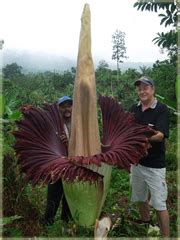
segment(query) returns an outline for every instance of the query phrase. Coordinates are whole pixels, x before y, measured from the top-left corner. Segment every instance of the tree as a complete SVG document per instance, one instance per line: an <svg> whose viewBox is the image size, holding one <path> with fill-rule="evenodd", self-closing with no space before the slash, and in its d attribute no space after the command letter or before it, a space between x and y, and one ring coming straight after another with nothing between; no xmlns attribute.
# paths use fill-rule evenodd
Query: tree
<svg viewBox="0 0 180 240"><path fill-rule="evenodd" d="M155 81L156 89L158 94L164 96L168 99L172 101L176 101L175 90L176 72L176 68L173 63L170 62L170 60L165 60L163 61L156 61L155 65L154 63L153 65L151 77L156 80Z"/></svg>
<svg viewBox="0 0 180 240"><path fill-rule="evenodd" d="M175 26L177 25L177 14L178 10L177 1L175 0L168 1L150 0L140 0L134 4L134 7L137 7L137 11L138 10L144 11L142 10L154 11L156 12L161 9L167 11L163 14L159 14L160 18L161 16L162 18L160 25L161 24L165 23L165 26L172 24Z"/></svg>
<svg viewBox="0 0 180 240"><path fill-rule="evenodd" d="M121 63L124 61L121 59L126 58L127 58L126 54L125 39L125 33L117 29L113 35L112 36L113 48L113 52L112 59L115 60L116 60L117 66L117 79L118 81L119 71L119 63Z"/></svg>
<svg viewBox="0 0 180 240"><path fill-rule="evenodd" d="M167 49L169 57L170 57L170 63L172 63L175 68L177 64L178 47L177 45L178 39L177 35L178 35L177 31L178 15L180 9L180 5L178 0L165 1L151 0L140 0L134 4L134 7L137 7L137 10L141 9L141 11L145 10L158 12L156 11L160 10L164 10L164 14L161 13L157 16L161 17L161 20L160 25L165 24L165 28L167 25L172 26L172 28L169 32L163 33L158 33L158 36L152 40L157 44L157 45L163 49ZM177 82L175 83L176 89L176 96L178 101L180 101L180 95L179 91L177 91L180 85L180 78L175 76L174 79Z"/></svg>
<svg viewBox="0 0 180 240"><path fill-rule="evenodd" d="M96 69L95 76L96 74L97 89L102 93L106 95L106 94L110 94L109 91L110 88L111 90L112 95L113 93L112 82L111 73L111 69L110 71L108 63L104 60L100 60Z"/></svg>
<svg viewBox="0 0 180 240"><path fill-rule="evenodd" d="M108 69L109 67L108 63L104 60L103 59L99 61L97 68L97 70L104 69Z"/></svg>
<svg viewBox="0 0 180 240"><path fill-rule="evenodd" d="M158 36L152 40L160 47L165 48L170 52L168 54L172 60L175 55L177 55L177 31L175 30L170 30L169 32L165 33L161 32L163 33L157 33Z"/></svg>
<svg viewBox="0 0 180 240"><path fill-rule="evenodd" d="M178 8L179 8L176 0L169 1L149 0L140 0L134 4L134 7L137 7L137 10L145 11L143 10L151 11L155 11L155 12L163 10L163 13L158 14L158 16L161 17L160 25L164 24L166 28L168 26L173 26L173 29L166 33L162 32L163 33L157 33L157 37L155 37L152 41L156 44L163 49L167 49L168 50L168 54L170 58L176 61L177 57L174 58L174 56L177 56L177 31L176 26L177 28Z"/></svg>
<svg viewBox="0 0 180 240"><path fill-rule="evenodd" d="M141 70L142 75L147 76L149 76L151 74L152 70L151 68L144 65L143 66L139 66L140 72Z"/></svg>
<svg viewBox="0 0 180 240"><path fill-rule="evenodd" d="M7 64L3 69L4 78L7 79L11 79L15 76L18 76L22 75L22 67L18 65L16 64L18 63L13 63L11 64Z"/></svg>

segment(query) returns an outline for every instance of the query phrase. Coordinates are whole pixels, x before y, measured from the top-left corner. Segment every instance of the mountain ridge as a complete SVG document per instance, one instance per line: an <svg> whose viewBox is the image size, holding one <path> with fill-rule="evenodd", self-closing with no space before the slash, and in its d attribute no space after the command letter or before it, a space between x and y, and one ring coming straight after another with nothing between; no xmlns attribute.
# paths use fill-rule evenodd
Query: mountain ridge
<svg viewBox="0 0 180 240"><path fill-rule="evenodd" d="M3 62L2 66L5 67L7 64L16 63L22 67L24 73L33 72L40 72L49 71L62 72L68 70L69 70L73 67L76 67L76 60L59 55L50 53L46 53L38 51L36 51L20 50L22 51L4 49L3 54ZM142 66L148 67L152 67L153 63L151 62L125 62L120 64L120 67L121 71L125 71L129 68L133 68L139 71L139 67ZM110 69L116 69L116 64L109 63L109 62L105 60L108 64ZM98 65L100 60L99 60L95 58L94 63L95 69Z"/></svg>

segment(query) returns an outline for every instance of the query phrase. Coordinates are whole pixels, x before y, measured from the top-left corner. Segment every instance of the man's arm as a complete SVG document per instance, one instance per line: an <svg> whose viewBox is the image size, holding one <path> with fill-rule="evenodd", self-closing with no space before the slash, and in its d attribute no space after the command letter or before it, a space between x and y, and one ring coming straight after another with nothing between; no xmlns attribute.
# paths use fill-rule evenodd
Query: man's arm
<svg viewBox="0 0 180 240"><path fill-rule="evenodd" d="M149 138L149 141L157 142L161 142L164 138L164 134L163 133L159 131L155 131L155 134Z"/></svg>
<svg viewBox="0 0 180 240"><path fill-rule="evenodd" d="M156 122L154 127L152 128L155 129L155 134L148 140L154 142L159 142L163 141L163 139L168 137L169 133L169 123L170 121L169 116L170 118L168 109L166 105L162 105L160 111L159 110L159 115Z"/></svg>

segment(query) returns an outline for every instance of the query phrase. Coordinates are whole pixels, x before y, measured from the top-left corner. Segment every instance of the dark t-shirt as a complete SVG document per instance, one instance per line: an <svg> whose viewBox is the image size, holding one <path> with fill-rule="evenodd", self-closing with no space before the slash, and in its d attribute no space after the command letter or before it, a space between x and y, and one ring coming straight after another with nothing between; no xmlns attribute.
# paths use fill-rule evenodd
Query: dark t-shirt
<svg viewBox="0 0 180 240"><path fill-rule="evenodd" d="M141 105L137 105L137 104L133 105L130 109L130 112L134 113L137 123L145 125L149 125L153 127L154 129L163 133L165 138L167 138L169 134L169 113L168 109L166 105L159 102L157 102L157 104L155 108L150 108L146 109L143 113L142 110ZM148 151L148 156L140 160L140 162L139 162L141 165L153 168L164 168L165 166L165 141L163 138L163 141L159 142L150 142L151 146L152 146Z"/></svg>

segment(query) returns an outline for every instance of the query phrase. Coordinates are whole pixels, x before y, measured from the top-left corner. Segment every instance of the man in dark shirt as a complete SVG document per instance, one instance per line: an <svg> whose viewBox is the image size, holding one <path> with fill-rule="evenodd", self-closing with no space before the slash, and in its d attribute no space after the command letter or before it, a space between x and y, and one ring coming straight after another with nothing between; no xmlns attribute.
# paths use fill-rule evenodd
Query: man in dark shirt
<svg viewBox="0 0 180 240"><path fill-rule="evenodd" d="M61 179L60 178L57 182L48 184L47 199L47 204L44 216L41 220L41 223L45 225L50 225L54 223L54 219L58 208L60 204L62 201L61 219L66 222L68 222L68 220L72 218L66 198L65 198ZM70 133L71 122L72 104L72 100L71 98L67 96L63 96L57 100L57 103L59 107L61 116L64 123L64 134L60 136L62 142L68 147L68 141Z"/></svg>
<svg viewBox="0 0 180 240"><path fill-rule="evenodd" d="M130 110L134 115L137 122L144 125L148 125L156 131L154 135L149 139L151 147L148 151L147 157L141 159L138 165L133 165L131 169L132 197L132 201L136 201L139 202L139 209L141 218L139 222L146 223L150 222L149 204L156 210L158 219L159 226L163 237L169 237L169 216L166 205L167 195L167 188L165 178L166 173L165 162L165 138L167 138L169 133L169 115L167 107L156 99L154 95L155 92L154 81L146 77L142 77L135 82L137 93L140 99L139 103L132 106ZM150 202L148 201L150 196Z"/></svg>

